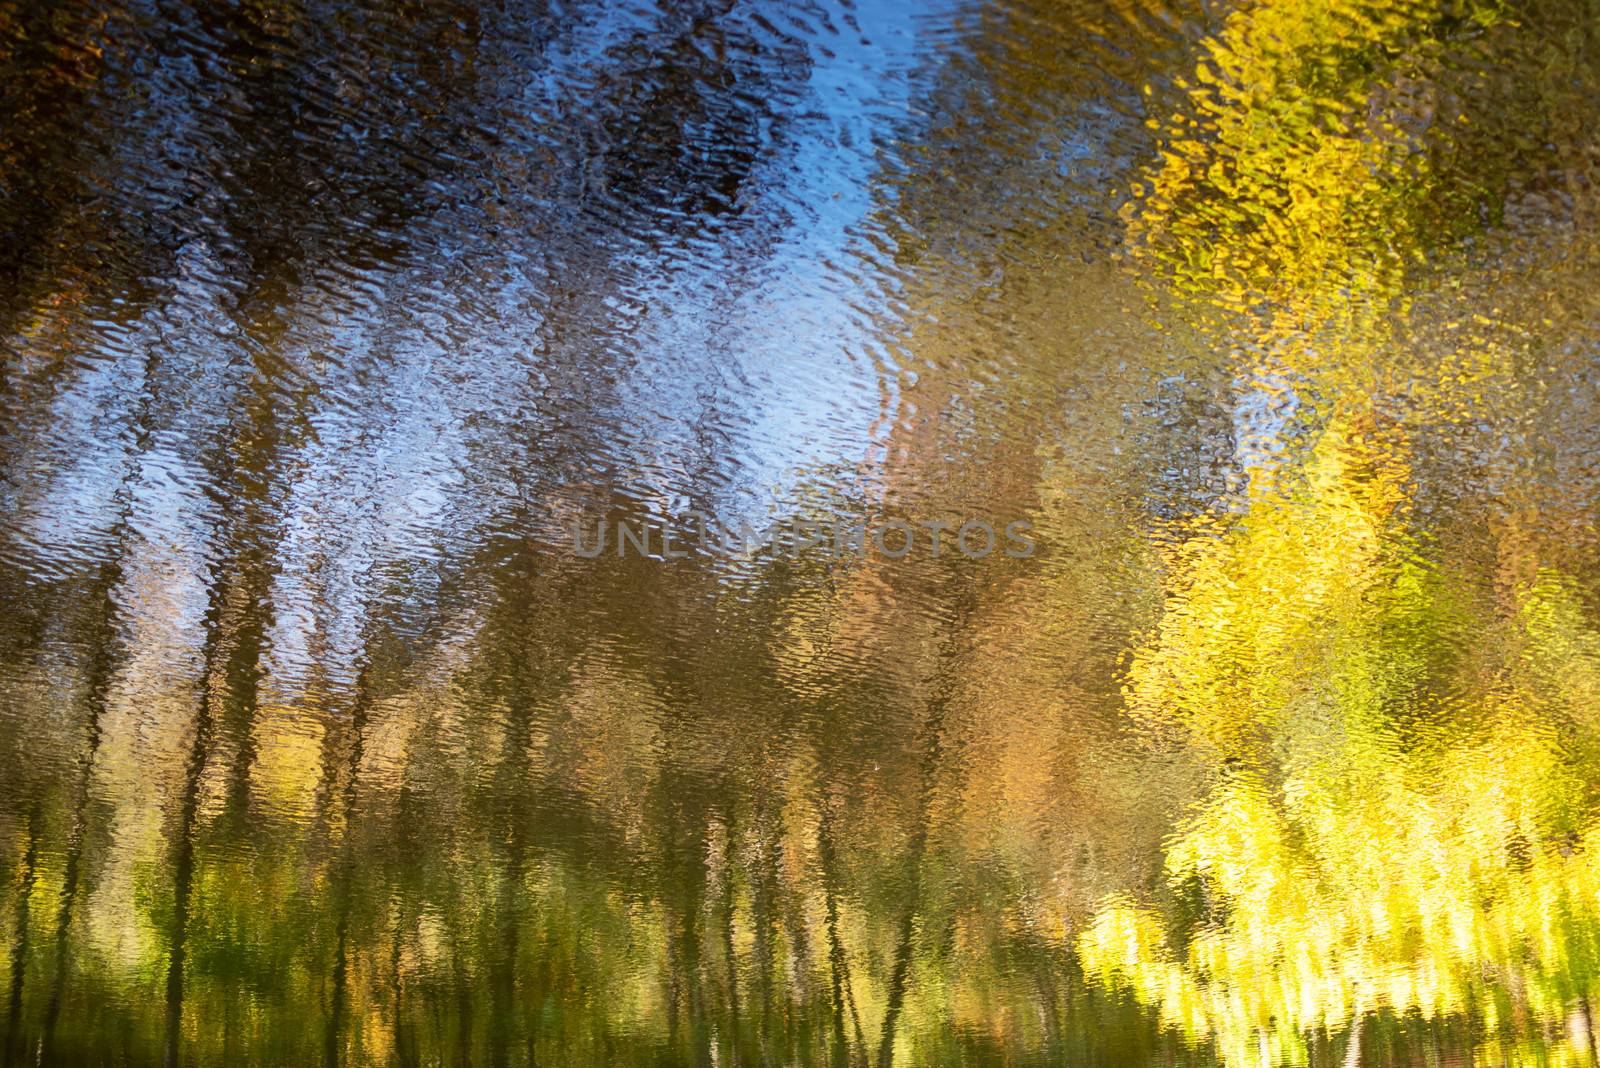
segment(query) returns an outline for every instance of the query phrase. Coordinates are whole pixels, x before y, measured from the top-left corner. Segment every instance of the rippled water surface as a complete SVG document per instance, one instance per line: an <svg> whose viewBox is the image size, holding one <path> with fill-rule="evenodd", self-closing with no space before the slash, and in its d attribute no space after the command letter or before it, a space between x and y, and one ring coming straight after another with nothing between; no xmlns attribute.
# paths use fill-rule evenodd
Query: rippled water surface
<svg viewBox="0 0 1600 1068"><path fill-rule="evenodd" d="M0 0L0 993L5 1067L32 1065L1112 1066L1595 1065L1600 971L1600 12L1595 0L549 0Z"/></svg>

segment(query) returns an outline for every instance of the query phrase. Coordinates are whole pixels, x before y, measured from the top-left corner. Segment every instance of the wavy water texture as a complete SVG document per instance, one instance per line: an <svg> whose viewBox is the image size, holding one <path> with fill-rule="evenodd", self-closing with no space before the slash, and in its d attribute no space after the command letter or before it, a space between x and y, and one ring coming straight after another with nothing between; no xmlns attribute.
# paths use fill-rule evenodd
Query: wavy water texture
<svg viewBox="0 0 1600 1068"><path fill-rule="evenodd" d="M0 0L0 1065L956 1066L1596 1065L1600 977L1599 244L1600 8L1588 0L503 0Z"/></svg>

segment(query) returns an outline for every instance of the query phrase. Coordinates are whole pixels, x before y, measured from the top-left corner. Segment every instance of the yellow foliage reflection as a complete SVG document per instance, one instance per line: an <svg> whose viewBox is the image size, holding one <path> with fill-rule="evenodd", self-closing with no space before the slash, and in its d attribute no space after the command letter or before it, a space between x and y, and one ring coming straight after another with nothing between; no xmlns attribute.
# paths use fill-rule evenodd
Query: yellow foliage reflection
<svg viewBox="0 0 1600 1068"><path fill-rule="evenodd" d="M1229 1065L1306 1063L1310 1037L1347 1031L1358 1044L1361 1015L1385 1009L1430 1019L1482 1010L1487 1030L1558 1030L1574 1018L1566 1043L1589 1064L1588 1011L1600 955L1600 861L1590 848L1595 777L1580 745L1600 660L1600 637L1588 625L1574 585L1547 569L1522 586L1496 619L1474 619L1465 597L1430 572L1403 531L1398 507L1402 472L1353 444L1346 423L1326 432L1298 486L1276 499L1262 499L1231 531L1198 534L1174 550L1175 584L1160 631L1133 662L1127 698L1151 729L1171 728L1212 756L1220 770L1212 794L1180 823L1167 848L1166 876L1174 898L1199 903L1187 923L1165 924L1156 910L1125 898L1108 902L1078 939L1085 966L1107 984L1129 988L1192 1038L1212 1040ZM1449 635L1472 625L1494 632L1497 663L1437 662Z"/></svg>
<svg viewBox="0 0 1600 1068"><path fill-rule="evenodd" d="M1165 551L1165 603L1158 625L1131 657L1124 698L1132 718L1155 741L1193 754L1213 772L1210 793L1180 819L1165 846L1165 886L1148 899L1111 898L1076 937L1087 973L1157 1008L1166 1022L1239 1066L1361 1060L1363 1021L1379 1016L1471 1020L1499 1063L1595 1063L1591 1002L1600 968L1600 862L1595 855L1595 697L1600 694L1600 641L1575 580L1537 562L1491 592L1449 566L1411 513L1417 431L1461 415L1463 400L1516 364L1508 344L1482 339L1411 352L1399 341L1431 258L1453 255L1516 195L1503 179L1525 140L1517 131L1528 113L1564 114L1576 89L1539 76L1530 26L1575 16L1565 7L1344 0L1239 4L1198 49L1192 73L1151 94L1158 152L1124 211L1132 251L1224 347L1242 357L1241 380L1258 390L1292 390L1276 456L1246 458L1247 487L1235 511L1184 521ZM1445 295L1442 318L1491 326L1489 319ZM1502 50L1505 82L1484 72L1482 41Z"/></svg>

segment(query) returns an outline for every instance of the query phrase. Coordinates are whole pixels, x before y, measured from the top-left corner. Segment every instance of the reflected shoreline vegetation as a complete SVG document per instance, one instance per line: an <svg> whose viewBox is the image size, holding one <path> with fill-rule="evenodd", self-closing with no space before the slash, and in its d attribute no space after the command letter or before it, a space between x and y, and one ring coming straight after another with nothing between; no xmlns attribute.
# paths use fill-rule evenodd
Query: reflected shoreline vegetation
<svg viewBox="0 0 1600 1068"><path fill-rule="evenodd" d="M0 0L0 1065L601 1066L1586 1066L1600 1063L1600 6L1590 0L663 0L617 4L455 0Z"/></svg>

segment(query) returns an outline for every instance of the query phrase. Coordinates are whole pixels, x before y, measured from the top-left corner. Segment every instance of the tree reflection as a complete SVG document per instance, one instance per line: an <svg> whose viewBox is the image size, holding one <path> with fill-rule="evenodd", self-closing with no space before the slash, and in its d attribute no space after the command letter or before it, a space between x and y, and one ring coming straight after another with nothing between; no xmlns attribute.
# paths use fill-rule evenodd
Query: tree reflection
<svg viewBox="0 0 1600 1068"><path fill-rule="evenodd" d="M5 64L0 354L0 870L7 1064L743 1065L1593 1063L1600 873L1591 858L1600 759L1594 374L1593 12L1576 1L935 4L920 8L779 1L605 6L315 3L0 5ZM574 520L650 523L694 508L722 520L1027 518L1037 555L571 552Z"/></svg>

